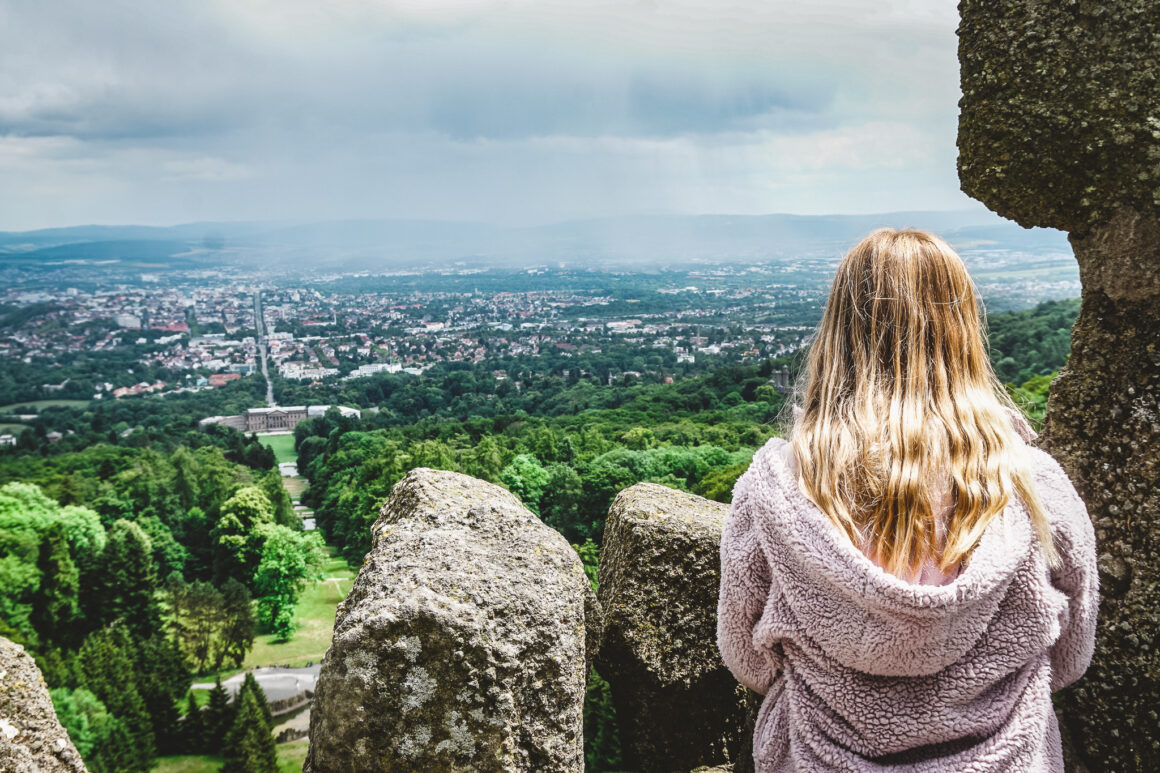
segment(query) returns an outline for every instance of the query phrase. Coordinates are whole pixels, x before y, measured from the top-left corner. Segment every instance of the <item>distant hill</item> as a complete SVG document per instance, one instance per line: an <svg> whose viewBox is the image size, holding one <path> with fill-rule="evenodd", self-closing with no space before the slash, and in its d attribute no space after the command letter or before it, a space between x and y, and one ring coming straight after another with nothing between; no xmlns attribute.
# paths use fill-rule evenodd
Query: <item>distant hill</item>
<svg viewBox="0 0 1160 773"><path fill-rule="evenodd" d="M583 262L601 266L642 266L697 261L726 262L838 255L872 228L913 226L935 231L961 249L1009 249L1040 253L1070 253L1064 233L1047 229L1024 229L989 212L906 212L871 215L771 215L635 216L571 221L541 226L509 227L466 222L403 220L361 220L306 223L222 222L192 223L166 227L130 226L83 226L23 232L0 232L0 263L36 265L65 260L151 262L174 268L223 262L302 269L347 270L440 267L460 262L510 266Z"/></svg>
<svg viewBox="0 0 1160 773"><path fill-rule="evenodd" d="M159 260L168 262L173 256L189 251L189 245L181 241L169 240L143 239L139 240L120 239L107 241L90 241L62 244L19 252L0 253L0 259L9 262L17 261L40 262L57 262L69 260L99 261L118 260Z"/></svg>

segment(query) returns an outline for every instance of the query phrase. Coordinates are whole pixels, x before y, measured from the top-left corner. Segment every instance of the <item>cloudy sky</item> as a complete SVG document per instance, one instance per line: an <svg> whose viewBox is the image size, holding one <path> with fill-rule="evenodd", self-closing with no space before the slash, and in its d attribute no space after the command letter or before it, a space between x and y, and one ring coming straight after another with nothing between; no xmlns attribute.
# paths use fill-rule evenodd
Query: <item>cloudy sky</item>
<svg viewBox="0 0 1160 773"><path fill-rule="evenodd" d="M386 218L458 219L520 224L636 213L861 213L913 209L964 209L973 205L957 188L955 138L958 92L955 0L640 0L405 0L3 0L0 4L0 230L90 223L166 224L199 220Z"/></svg>

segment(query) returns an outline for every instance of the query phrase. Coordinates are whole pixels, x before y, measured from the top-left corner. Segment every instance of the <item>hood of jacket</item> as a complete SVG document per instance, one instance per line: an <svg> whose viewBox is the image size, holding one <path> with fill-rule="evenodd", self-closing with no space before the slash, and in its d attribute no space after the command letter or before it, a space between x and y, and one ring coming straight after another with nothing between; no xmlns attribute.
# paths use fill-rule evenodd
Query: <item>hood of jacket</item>
<svg viewBox="0 0 1160 773"><path fill-rule="evenodd" d="M913 584L883 570L850 542L804 494L786 456L788 441L773 437L755 456L750 471L751 501L762 514L762 547L776 580L776 592L784 603L767 605L766 615L783 615L786 619L765 621L767 630L806 636L831 658L852 669L881 676L914 676L934 674L960 659L985 633L1036 538L1025 505L1015 496L1001 513L993 517L965 567L948 585ZM1019 433L1026 438L1031 429L1024 424Z"/></svg>

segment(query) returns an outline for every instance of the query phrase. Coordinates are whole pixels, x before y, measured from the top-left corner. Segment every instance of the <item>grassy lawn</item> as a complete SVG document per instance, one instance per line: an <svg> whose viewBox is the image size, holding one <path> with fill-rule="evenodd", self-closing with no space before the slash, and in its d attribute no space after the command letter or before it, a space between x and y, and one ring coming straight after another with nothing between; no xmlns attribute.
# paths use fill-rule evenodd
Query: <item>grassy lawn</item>
<svg viewBox="0 0 1160 773"><path fill-rule="evenodd" d="M305 739L278 745L278 758L280 773L301 772L305 761L309 742Z"/></svg>
<svg viewBox="0 0 1160 773"><path fill-rule="evenodd" d="M18 436L27 428L27 425L19 424L0 423L0 434L10 434Z"/></svg>
<svg viewBox="0 0 1160 773"><path fill-rule="evenodd" d="M156 773L215 773L220 769L222 762L221 758L209 756L170 756L172 757L158 757L156 767L152 769Z"/></svg>
<svg viewBox="0 0 1160 773"><path fill-rule="evenodd" d="M309 587L304 591L297 606L296 615L299 628L289 641L277 643L272 635L261 635L256 638L254 646L242 666L247 669L262 665L280 665L303 666L309 661L319 662L330 645L337 605L351 589L354 573L342 558L333 555L323 568L324 580Z"/></svg>
<svg viewBox="0 0 1160 773"><path fill-rule="evenodd" d="M222 758L214 756L175 756L158 758L157 765L152 773L217 773L222 764ZM308 747L307 739L277 745L279 772L284 773L298 773L302 770Z"/></svg>
<svg viewBox="0 0 1160 773"><path fill-rule="evenodd" d="M189 692L193 694L199 708L203 708L208 704L209 700L210 691L203 689L191 689ZM183 716L187 715L188 704L187 699L179 702L179 713ZM202 681L201 677L195 677L195 682Z"/></svg>
<svg viewBox="0 0 1160 773"><path fill-rule="evenodd" d="M218 676L224 681L237 674L259 666L304 666L309 662L318 663L330 646L337 605L350 591L355 573L332 547L327 547L330 555L322 570L325 579L306 588L301 595L296 611L298 629L289 641L279 642L270 634L256 636L254 644L240 669L228 668L221 671L194 675L194 683L213 683ZM200 706L204 706L208 701L209 690L192 690ZM187 707L186 699L181 699L180 710L183 715Z"/></svg>
<svg viewBox="0 0 1160 773"><path fill-rule="evenodd" d="M297 461L297 455L294 448L294 434L287 434L285 435L268 435L259 437L260 442L273 450L278 464Z"/></svg>
<svg viewBox="0 0 1160 773"><path fill-rule="evenodd" d="M41 409L51 407L83 407L88 405L90 401L84 400L56 399L41 400L24 402L0 406L0 414L13 413L30 413L32 409Z"/></svg>

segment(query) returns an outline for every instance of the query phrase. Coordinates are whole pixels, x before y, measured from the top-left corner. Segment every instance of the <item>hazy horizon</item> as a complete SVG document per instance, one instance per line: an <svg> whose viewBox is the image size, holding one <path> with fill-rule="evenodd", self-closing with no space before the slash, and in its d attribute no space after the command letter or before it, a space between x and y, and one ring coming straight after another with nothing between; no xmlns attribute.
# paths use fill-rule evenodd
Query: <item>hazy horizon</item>
<svg viewBox="0 0 1160 773"><path fill-rule="evenodd" d="M128 228L169 229L191 226L238 226L249 225L279 228L303 226L372 223L426 223L480 226L514 230L533 229L589 222L612 221L621 219L680 218L739 218L750 219L786 217L807 219L877 217L890 217L902 215L962 215L971 225L988 221L1014 223L980 205L974 208L964 207L941 209L919 209L856 213L842 212L799 213L787 212L767 212L751 213L717 212L684 213L674 212L637 212L588 217L554 219L541 222L511 224L482 220L439 218L341 217L322 219L301 218L285 219L221 219L155 222L78 222L23 229L0 229L0 233L13 234L91 228Z"/></svg>

